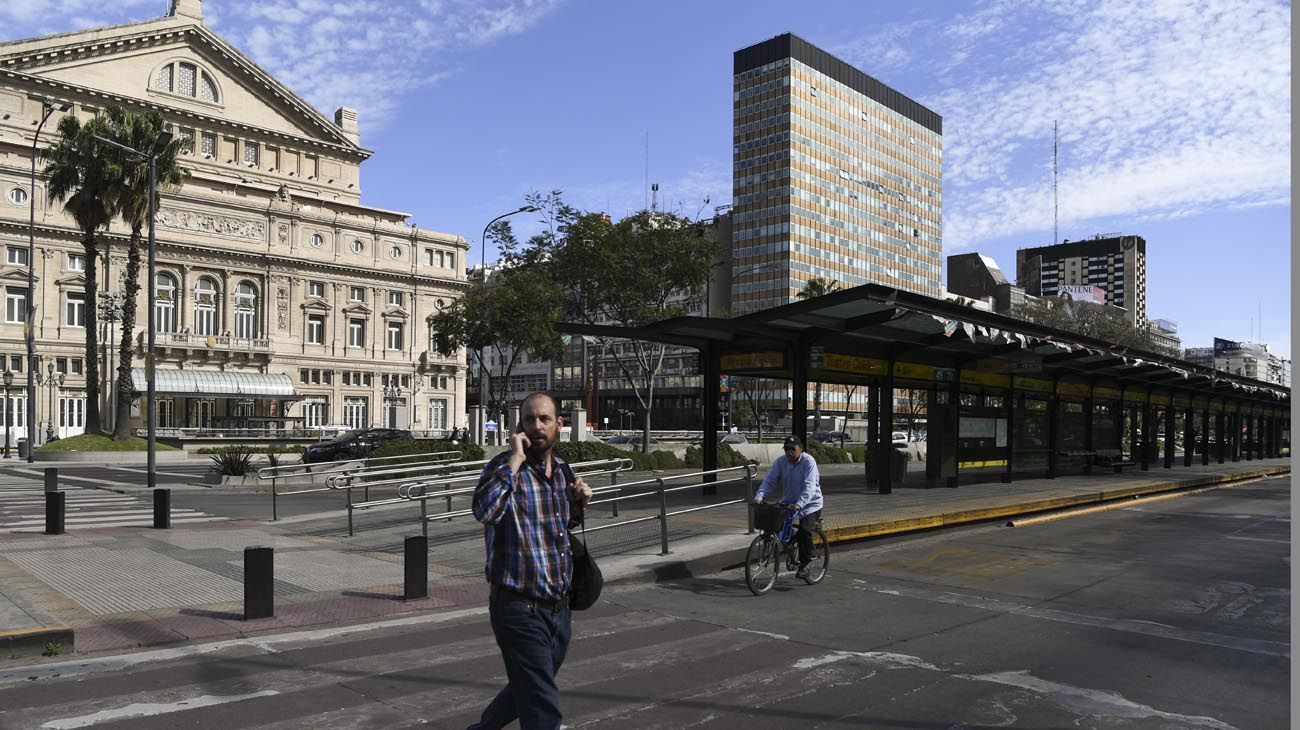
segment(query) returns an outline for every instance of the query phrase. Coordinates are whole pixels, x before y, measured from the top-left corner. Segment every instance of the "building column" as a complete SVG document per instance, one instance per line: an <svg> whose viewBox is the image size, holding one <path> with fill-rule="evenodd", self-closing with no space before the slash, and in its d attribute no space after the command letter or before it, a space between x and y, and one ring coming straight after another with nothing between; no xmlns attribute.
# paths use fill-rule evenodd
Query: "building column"
<svg viewBox="0 0 1300 730"><path fill-rule="evenodd" d="M1140 424L1139 419L1140 408L1135 405L1131 407L1125 407L1129 422L1130 457L1135 463L1141 460Z"/></svg>
<svg viewBox="0 0 1300 730"><path fill-rule="evenodd" d="M1084 424L1085 428L1084 439L1084 451L1091 452L1095 451L1094 444L1094 407L1095 401L1092 394L1092 389L1095 384L1089 383L1089 394L1084 400ZM1094 459L1090 456L1086 456L1083 472L1086 475L1091 475Z"/></svg>
<svg viewBox="0 0 1300 730"><path fill-rule="evenodd" d="M1184 421L1183 436L1184 456L1183 463L1184 467L1190 467L1193 462L1193 454L1195 450L1194 414L1191 402L1192 394L1187 395L1188 400L1184 410Z"/></svg>
<svg viewBox="0 0 1300 730"><path fill-rule="evenodd" d="M1015 430L1017 403L1016 394L1009 378L1006 394L1006 413L1007 425L1006 451L1007 461L1005 470L1001 482L1009 484L1014 480L1014 460Z"/></svg>
<svg viewBox="0 0 1300 730"><path fill-rule="evenodd" d="M1048 399L1047 420L1047 430L1048 434L1047 443L1048 449L1046 478L1055 479L1057 470L1060 428L1059 423L1060 412L1059 399L1057 392L1057 377L1052 378L1052 389Z"/></svg>
<svg viewBox="0 0 1300 730"><path fill-rule="evenodd" d="M945 428L945 436L951 440L953 459L953 473L946 481L946 487L955 488L959 486L960 466L959 441L960 431L961 365L955 368L955 376L948 389L949 410L945 414L947 418L947 428ZM890 430L890 440L891 460L893 451L892 438L892 424ZM929 446L927 441L927 451Z"/></svg>
<svg viewBox="0 0 1300 730"><path fill-rule="evenodd" d="M1150 400L1151 393L1149 391L1141 409L1141 449L1140 470L1145 471L1149 470L1153 446L1155 441L1152 437L1153 423L1153 415Z"/></svg>
<svg viewBox="0 0 1300 730"><path fill-rule="evenodd" d="M867 417L867 438L864 448L864 454L866 481L868 487L879 486L876 448L879 438L880 387L877 380L872 380L867 387L868 400Z"/></svg>
<svg viewBox="0 0 1300 730"><path fill-rule="evenodd" d="M893 485L892 472L892 436L894 405L894 373L895 357L891 351L887 361L887 372L882 380L881 391L880 420L878 472L879 481L878 494L891 494Z"/></svg>
<svg viewBox="0 0 1300 730"><path fill-rule="evenodd" d="M1210 461L1209 447L1210 429L1209 425L1210 409L1210 404L1208 398L1205 404L1201 411L1201 433L1198 435L1202 446L1201 462L1203 466L1208 466Z"/></svg>
<svg viewBox="0 0 1300 730"><path fill-rule="evenodd" d="M1225 463L1226 449L1226 420L1227 414L1221 410L1215 412L1216 463L1221 464ZM1221 403L1220 408L1226 407L1226 403Z"/></svg>
<svg viewBox="0 0 1300 730"><path fill-rule="evenodd" d="M710 471L718 468L718 435L717 428L720 416L719 400L720 362L719 354L713 346L706 346L698 351L702 374L703 418L702 471ZM703 493L707 495L716 494L716 486L710 484L703 487Z"/></svg>

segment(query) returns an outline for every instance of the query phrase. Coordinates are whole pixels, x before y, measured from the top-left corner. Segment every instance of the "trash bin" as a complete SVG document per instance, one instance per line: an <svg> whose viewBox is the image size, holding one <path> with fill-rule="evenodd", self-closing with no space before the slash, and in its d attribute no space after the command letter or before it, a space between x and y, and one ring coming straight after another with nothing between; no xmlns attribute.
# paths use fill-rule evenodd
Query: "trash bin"
<svg viewBox="0 0 1300 730"><path fill-rule="evenodd" d="M18 458L23 459L27 459L28 439L24 437L17 438L17 446Z"/></svg>
<svg viewBox="0 0 1300 730"><path fill-rule="evenodd" d="M895 484L901 485L904 481L907 469L907 464L910 458L903 444L903 448L893 448L891 455L891 481Z"/></svg>

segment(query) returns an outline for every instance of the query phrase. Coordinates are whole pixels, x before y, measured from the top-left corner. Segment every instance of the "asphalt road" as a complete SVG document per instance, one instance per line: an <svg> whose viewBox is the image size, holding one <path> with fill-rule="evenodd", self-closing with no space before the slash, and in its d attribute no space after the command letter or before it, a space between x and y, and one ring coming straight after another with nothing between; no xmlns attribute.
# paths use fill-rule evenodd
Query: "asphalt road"
<svg viewBox="0 0 1300 730"><path fill-rule="evenodd" d="M1288 727L1290 479L1278 478L1020 527L984 526L838 548L826 583L810 587L785 576L768 596L751 596L738 570L664 584L617 587L575 621L575 640L561 676L567 727L632 728L968 728L1279 729ZM477 609L370 624L0 670L0 728L465 728L502 682L502 669L483 610Z"/></svg>

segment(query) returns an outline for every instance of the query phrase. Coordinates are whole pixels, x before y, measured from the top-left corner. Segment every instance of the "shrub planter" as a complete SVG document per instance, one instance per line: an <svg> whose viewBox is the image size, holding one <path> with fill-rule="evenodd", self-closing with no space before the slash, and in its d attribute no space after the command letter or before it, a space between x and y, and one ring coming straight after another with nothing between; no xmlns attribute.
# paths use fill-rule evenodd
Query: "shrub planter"
<svg viewBox="0 0 1300 730"><path fill-rule="evenodd" d="M146 465L148 460L148 451L54 451L44 452L37 449L34 453L34 461L41 462L72 463L95 463L109 465ZM184 451L155 451L156 463L171 463L186 462L188 457Z"/></svg>

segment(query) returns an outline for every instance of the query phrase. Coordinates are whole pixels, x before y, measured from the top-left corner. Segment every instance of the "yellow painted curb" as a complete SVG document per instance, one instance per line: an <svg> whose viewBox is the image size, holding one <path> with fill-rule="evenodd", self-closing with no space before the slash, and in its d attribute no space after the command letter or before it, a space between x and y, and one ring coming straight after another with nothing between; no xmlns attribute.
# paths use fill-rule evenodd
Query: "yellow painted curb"
<svg viewBox="0 0 1300 730"><path fill-rule="evenodd" d="M1157 495L1200 487L1210 486L1290 473L1290 467L1271 467L1266 469L1138 486L1122 487L1002 506L964 510L920 517L867 524L835 527L826 530L829 542L840 542L887 535L919 531L939 527L988 521L1074 507L1097 505L1144 496Z"/></svg>

